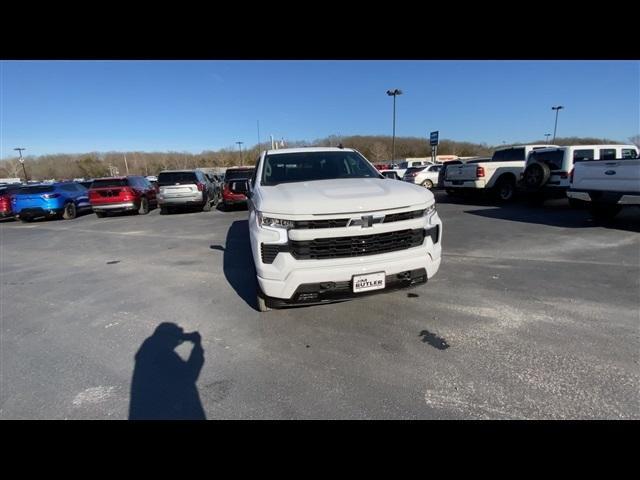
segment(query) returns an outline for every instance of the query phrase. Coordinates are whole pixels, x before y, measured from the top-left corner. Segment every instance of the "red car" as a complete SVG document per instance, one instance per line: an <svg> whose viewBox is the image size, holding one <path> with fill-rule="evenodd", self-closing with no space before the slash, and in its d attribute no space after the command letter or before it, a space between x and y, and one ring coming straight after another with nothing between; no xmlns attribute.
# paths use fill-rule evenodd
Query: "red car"
<svg viewBox="0 0 640 480"><path fill-rule="evenodd" d="M136 212L140 214L146 214L153 208L157 208L157 187L154 187L144 176L127 176L125 177L112 177L95 179L91 185L89 192L89 201L97 217L101 218L110 212Z"/></svg>
<svg viewBox="0 0 640 480"><path fill-rule="evenodd" d="M8 185L0 185L0 219L14 217L11 202L11 195L19 190L23 186L20 184L10 184Z"/></svg>
<svg viewBox="0 0 640 480"><path fill-rule="evenodd" d="M223 206L227 208L233 205L242 204L246 204L247 200L245 193L246 181L250 180L254 172L254 167L249 167L247 168L240 167L236 168L230 168L226 170L225 174L222 194Z"/></svg>
<svg viewBox="0 0 640 480"><path fill-rule="evenodd" d="M374 164L375 168L380 171L383 170L387 170L391 169L390 165L386 164Z"/></svg>

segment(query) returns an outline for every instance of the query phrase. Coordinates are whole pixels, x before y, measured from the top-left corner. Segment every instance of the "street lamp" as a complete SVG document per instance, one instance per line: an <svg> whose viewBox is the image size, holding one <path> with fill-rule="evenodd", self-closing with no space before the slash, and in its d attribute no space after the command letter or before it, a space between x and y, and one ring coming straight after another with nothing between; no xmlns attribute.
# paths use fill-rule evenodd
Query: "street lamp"
<svg viewBox="0 0 640 480"><path fill-rule="evenodd" d="M547 133L543 135L546 137L546 143L549 144L550 142L549 143L549 138L551 135L550 133Z"/></svg>
<svg viewBox="0 0 640 480"><path fill-rule="evenodd" d="M559 110L563 109L564 107L560 105L558 106L553 106L551 109L556 111L555 125L554 127L553 140L555 144L556 135L557 123Z"/></svg>
<svg viewBox="0 0 640 480"><path fill-rule="evenodd" d="M25 178L25 183L28 182L28 179L25 166L23 157L22 156L22 151L27 149L25 148L15 148L13 149L19 152L19 161L22 165Z"/></svg>
<svg viewBox="0 0 640 480"><path fill-rule="evenodd" d="M243 142L242 141L238 141L235 143L239 145L239 146L241 161L240 166L244 165L243 164L242 146Z"/></svg>
<svg viewBox="0 0 640 480"><path fill-rule="evenodd" d="M392 148L392 155L391 162L393 163L395 159L395 134L396 112L396 96L404 93L398 89L392 90L387 90L386 95L393 96L393 125Z"/></svg>

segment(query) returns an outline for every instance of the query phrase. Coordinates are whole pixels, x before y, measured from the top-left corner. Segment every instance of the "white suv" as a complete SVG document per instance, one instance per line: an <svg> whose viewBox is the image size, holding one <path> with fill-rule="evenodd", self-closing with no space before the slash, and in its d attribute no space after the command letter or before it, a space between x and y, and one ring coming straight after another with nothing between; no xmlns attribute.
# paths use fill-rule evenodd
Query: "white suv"
<svg viewBox="0 0 640 480"><path fill-rule="evenodd" d="M431 189L438 184L439 173L443 165L429 165L415 168L409 168L404 175L403 180L404 181L420 185L426 188Z"/></svg>
<svg viewBox="0 0 640 480"><path fill-rule="evenodd" d="M424 283L438 271L441 259L442 224L436 211L434 196L429 190L418 186L385 178L356 150L344 148L300 148L264 151L258 160L253 178L249 182L249 232L258 285L258 310L265 311L272 307L324 303Z"/></svg>

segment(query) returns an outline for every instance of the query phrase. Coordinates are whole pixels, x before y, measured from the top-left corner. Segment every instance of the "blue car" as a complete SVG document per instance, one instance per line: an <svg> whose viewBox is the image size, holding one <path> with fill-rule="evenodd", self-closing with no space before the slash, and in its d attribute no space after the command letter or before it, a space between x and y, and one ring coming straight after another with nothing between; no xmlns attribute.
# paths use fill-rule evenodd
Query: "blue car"
<svg viewBox="0 0 640 480"><path fill-rule="evenodd" d="M58 182L60 183L26 185L12 195L12 210L18 219L26 222L43 217L51 217L69 219L75 218L80 211L92 209L88 197L88 190L83 186L75 182Z"/></svg>

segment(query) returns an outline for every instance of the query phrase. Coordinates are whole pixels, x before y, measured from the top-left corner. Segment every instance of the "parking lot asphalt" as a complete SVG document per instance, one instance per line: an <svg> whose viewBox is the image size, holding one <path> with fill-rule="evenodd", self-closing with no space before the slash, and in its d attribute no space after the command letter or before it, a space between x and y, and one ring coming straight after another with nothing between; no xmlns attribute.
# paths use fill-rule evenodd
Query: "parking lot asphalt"
<svg viewBox="0 0 640 480"><path fill-rule="evenodd" d="M437 192L438 210L444 224L441 270L426 286L334 304L258 313L254 306L255 289L245 210L160 215L158 209L145 216L123 216L98 219L92 213L70 221L0 222L1 331L0 342L0 419L128 419L131 399L145 383L144 353L134 358L139 349L166 348L149 339L158 325L167 321L202 336L203 365L196 354L179 369L159 369L167 375L172 400L191 394L194 417L202 410L207 419L640 419L640 215L636 212L624 213L606 227L592 222L586 212L570 209L564 200L536 208L519 202L502 208L477 199L455 200ZM184 361L190 356L192 344L186 341L175 349ZM137 381L131 380L138 361Z"/></svg>

